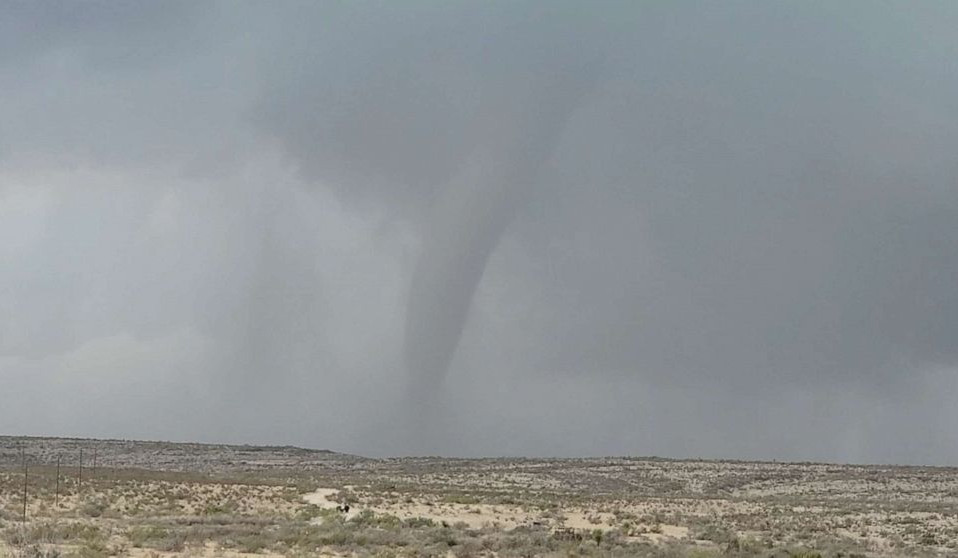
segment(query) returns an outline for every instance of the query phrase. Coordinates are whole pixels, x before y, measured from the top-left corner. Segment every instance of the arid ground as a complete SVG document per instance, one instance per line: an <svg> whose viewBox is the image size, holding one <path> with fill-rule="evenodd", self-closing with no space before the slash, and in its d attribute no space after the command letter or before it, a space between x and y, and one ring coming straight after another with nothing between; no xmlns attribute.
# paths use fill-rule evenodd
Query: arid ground
<svg viewBox="0 0 958 558"><path fill-rule="evenodd" d="M562 459L451 459L429 458L373 459L301 448L208 445L160 442L0 437L0 556L650 556L958 556L958 469L947 468L620 458Z"/></svg>

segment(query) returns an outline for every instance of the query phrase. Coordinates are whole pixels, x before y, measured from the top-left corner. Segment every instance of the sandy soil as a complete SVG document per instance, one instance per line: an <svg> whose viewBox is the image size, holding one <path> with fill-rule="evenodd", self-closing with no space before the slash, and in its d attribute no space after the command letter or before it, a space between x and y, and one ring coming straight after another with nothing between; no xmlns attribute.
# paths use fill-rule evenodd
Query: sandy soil
<svg viewBox="0 0 958 558"><path fill-rule="evenodd" d="M312 492L303 496L303 500L308 504L311 504L325 510L334 510L341 505L339 497L341 490L333 488L320 488ZM346 521L355 517L362 511L358 505L350 505L350 511L342 514ZM316 523L321 522L323 518L316 518Z"/></svg>

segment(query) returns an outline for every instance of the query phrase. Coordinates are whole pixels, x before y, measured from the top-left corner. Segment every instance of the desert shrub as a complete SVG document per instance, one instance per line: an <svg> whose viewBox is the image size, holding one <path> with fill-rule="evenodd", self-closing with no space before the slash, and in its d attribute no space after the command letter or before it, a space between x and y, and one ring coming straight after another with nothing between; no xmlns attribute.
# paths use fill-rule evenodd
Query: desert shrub
<svg viewBox="0 0 958 558"><path fill-rule="evenodd" d="M324 515L324 509L314 504L309 504L305 507L300 509L296 512L296 518L302 521L308 521ZM332 509L327 511L333 511Z"/></svg>
<svg viewBox="0 0 958 558"><path fill-rule="evenodd" d="M418 517L414 517L403 520L402 525L408 528L413 528L432 527L437 524L430 518Z"/></svg>
<svg viewBox="0 0 958 558"><path fill-rule="evenodd" d="M264 534L259 533L241 536L236 540L236 545L242 552L249 553L257 553L269 547L272 542L268 536Z"/></svg>
<svg viewBox="0 0 958 558"><path fill-rule="evenodd" d="M222 502L212 503L208 503L201 512L202 515L228 515L236 513L239 508L239 504L235 501L230 499Z"/></svg>
<svg viewBox="0 0 958 558"><path fill-rule="evenodd" d="M60 550L53 546L37 544L33 544L18 549L10 554L10 558L60 558L61 554Z"/></svg>
<svg viewBox="0 0 958 558"><path fill-rule="evenodd" d="M147 525L143 526L138 526L134 527L127 532L127 537L133 547L140 548L144 546L150 546L150 542L164 540L169 536L168 530L154 525Z"/></svg>
<svg viewBox="0 0 958 558"><path fill-rule="evenodd" d="M79 558L104 558L109 556L108 548L106 543L103 539L86 540L83 545L76 551L76 556Z"/></svg>
<svg viewBox="0 0 958 558"><path fill-rule="evenodd" d="M158 550L166 552L181 552L185 549L186 537L184 533L177 531L170 532L165 536L152 542L154 543L149 546Z"/></svg>
<svg viewBox="0 0 958 558"><path fill-rule="evenodd" d="M94 518L99 517L109 508L109 504L105 498L97 498L83 503L79 509L80 513L85 516Z"/></svg>
<svg viewBox="0 0 958 558"><path fill-rule="evenodd" d="M429 534L432 542L451 547L458 545L458 540L454 531L446 526L437 530L433 530Z"/></svg>
<svg viewBox="0 0 958 558"><path fill-rule="evenodd" d="M737 539L734 533L726 527L710 523L693 530L692 534L694 539L710 541L720 545L726 545Z"/></svg>
<svg viewBox="0 0 958 558"><path fill-rule="evenodd" d="M320 528L314 525L297 523L284 523L278 528L273 535L275 540L280 544L288 548L305 547L314 547L318 545L317 538L320 532Z"/></svg>

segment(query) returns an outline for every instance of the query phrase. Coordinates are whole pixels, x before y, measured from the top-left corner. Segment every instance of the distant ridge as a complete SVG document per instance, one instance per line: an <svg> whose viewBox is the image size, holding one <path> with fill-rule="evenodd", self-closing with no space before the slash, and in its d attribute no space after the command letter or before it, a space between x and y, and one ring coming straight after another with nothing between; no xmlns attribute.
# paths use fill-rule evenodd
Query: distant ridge
<svg viewBox="0 0 958 558"><path fill-rule="evenodd" d="M294 469L334 467L364 461L365 457L335 452L327 449L311 449L288 445L279 446L244 444L227 444L200 442L176 442L157 440L136 440L2 435L0 439L0 468L12 468L20 465L22 449L28 462L37 465L55 465L58 457L72 465L79 464L81 449L84 456L84 465L92 464L94 452L101 467L133 468L163 471L222 472L247 472L268 469Z"/></svg>

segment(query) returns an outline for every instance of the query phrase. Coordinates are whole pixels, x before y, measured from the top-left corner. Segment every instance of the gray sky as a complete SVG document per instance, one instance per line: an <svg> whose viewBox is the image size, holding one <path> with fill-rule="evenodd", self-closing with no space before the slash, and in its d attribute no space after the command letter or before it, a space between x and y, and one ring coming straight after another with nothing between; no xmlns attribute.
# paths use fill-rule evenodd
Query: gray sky
<svg viewBox="0 0 958 558"><path fill-rule="evenodd" d="M958 46L958 4L947 2L729 2L723 3L397 2L13 2L0 5L0 429L10 433L295 444L372 455L647 455L958 464Z"/></svg>

